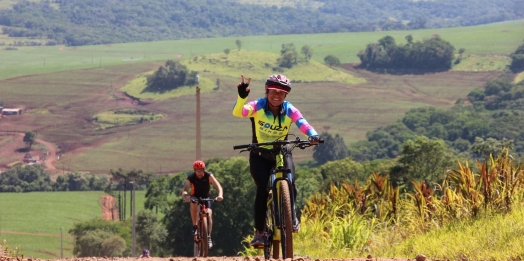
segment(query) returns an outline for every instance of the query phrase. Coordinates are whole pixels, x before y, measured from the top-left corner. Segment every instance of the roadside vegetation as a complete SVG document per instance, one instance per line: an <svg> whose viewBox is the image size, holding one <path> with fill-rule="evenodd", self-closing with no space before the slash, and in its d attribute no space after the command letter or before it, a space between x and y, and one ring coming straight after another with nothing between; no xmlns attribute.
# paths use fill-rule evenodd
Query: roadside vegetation
<svg viewBox="0 0 524 261"><path fill-rule="evenodd" d="M333 186L323 193L316 193L307 202L307 206L303 209L301 230L294 238L295 254L319 258L340 258L365 257L369 254L375 257L413 258L418 254L424 254L432 260L521 260L524 245L521 241L521 233L524 229L524 223L522 217L524 213L523 188L524 173L519 163L513 161L511 156L505 151L496 158L488 158L470 167L467 162L458 162L457 166L446 173L443 182L439 184L428 184L423 181L410 181L415 189L406 191L405 187L392 185L388 176L372 174L364 184L343 182L340 186ZM246 247L242 255L263 255L260 251ZM242 242L250 242L251 235Z"/></svg>
<svg viewBox="0 0 524 261"><path fill-rule="evenodd" d="M496 157L489 157L471 164L467 161L458 160L450 170L441 174L442 183L429 183L419 180L410 180L410 186L396 186L388 174L381 174L380 167L352 168L360 173L370 173L364 182L342 180L323 180L322 172L332 173L344 160L333 161L317 168L302 169L297 180L301 193L309 194L301 207L301 231L294 236L295 251L297 255L315 258L341 258L364 257L368 255L409 258L421 253L431 259L468 260L513 260L521 258L522 246L519 233L524 229L522 216L524 211L523 192L524 173L519 162L513 160L507 149L503 149ZM147 248L153 251L155 256L191 255L189 210L189 206L178 196L187 173L161 177L151 180L146 190L137 192L138 199L137 224L137 249ZM238 250L243 255L262 255L259 251L246 247L252 236L252 220L250 207L253 200L252 183L248 173L248 162L243 158L214 159L207 162L208 169L214 173L231 196L224 201L215 204L214 227L213 238L216 243L212 255L234 255ZM127 256L130 252L130 215L118 223L100 220L97 208L93 209L92 218L83 218L83 222L69 221L66 227L70 235L76 235L76 245L73 253L77 256ZM139 177L143 172L116 170L112 173L116 184L127 184L130 179ZM34 248L21 245L18 253L28 255ZM21 239L17 236L7 234L8 242L16 242ZM18 231L8 219L2 226ZM59 221L51 229L55 235L63 221ZM328 182L319 192L314 183ZM31 194L41 198L40 203L48 194ZM46 208L53 208L54 201L50 199ZM22 210L17 210L9 215L24 214ZM47 245L45 249L60 249L55 246ZM126 203L128 210L130 197L128 192ZM22 231L34 231L27 225ZM116 198L126 198L123 193ZM97 201L100 197L94 197L91 201ZM2 204L9 202L10 195Z"/></svg>

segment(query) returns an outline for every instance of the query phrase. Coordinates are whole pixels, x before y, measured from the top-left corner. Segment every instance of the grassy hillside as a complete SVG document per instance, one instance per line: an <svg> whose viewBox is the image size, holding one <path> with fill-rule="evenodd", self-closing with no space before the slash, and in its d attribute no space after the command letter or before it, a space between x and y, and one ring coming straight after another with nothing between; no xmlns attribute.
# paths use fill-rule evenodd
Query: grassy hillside
<svg viewBox="0 0 524 261"><path fill-rule="evenodd" d="M158 97L144 97L157 100L146 105L138 105L125 97L120 91L138 90L142 84L128 85L139 76L156 69L168 59L181 60L193 69L200 71L202 87L201 103L202 149L204 159L215 157L230 157L239 154L231 149L233 145L251 141L249 121L232 117L231 110L236 98L236 85L240 80L240 73L253 78L251 98L263 96L263 79L272 73L262 62L274 63L283 43L294 43L298 50L306 43L313 48L312 66L284 72L291 79L312 81L293 84L293 91L288 98L319 132L339 133L347 144L364 138L366 132L392 122L409 109L428 106L448 108L459 98L463 98L474 88L484 86L485 82L500 74L504 58L494 66L474 72L479 66L468 57L485 57L487 53L503 57L514 51L521 42L524 31L523 21L472 27L428 30L308 35L290 35L255 37L204 39L75 47L21 47L17 50L0 50L0 84L2 88L1 100L8 106L26 108L23 116L5 118L0 121L0 131L37 131L38 137L55 143L63 155L56 166L96 173L107 173L111 168L140 169L162 173L170 173L188 169L195 158L195 103L194 88L188 87L177 94L152 95ZM391 34L400 44L408 33L418 40L438 34L457 48L466 48L464 61L457 66L457 71L423 75L382 75L356 69L349 64L335 70L321 65L326 54L336 54L344 64L358 62L356 54L368 44ZM137 125L99 130L92 120L95 115L128 108L143 109L166 116L159 120ZM212 58L224 62L226 47L232 50L227 59L234 63L241 60L262 69L252 70L247 67L234 67L224 70L205 61ZM300 151L295 156L297 160L310 158L311 151ZM236 50L235 39L242 40L241 51ZM293 126L290 132L299 133ZM349 77L342 81L339 76ZM328 75L336 75L335 80Z"/></svg>
<svg viewBox="0 0 524 261"><path fill-rule="evenodd" d="M20 193L0 193L0 240L6 240L10 248L20 248L20 253L27 257L35 257L45 259L53 259L60 258L60 244L62 239L64 257L73 257L73 246L74 240L68 232L75 223L89 220L96 217L102 218L100 198L106 193L99 192L42 192ZM136 191L137 207L137 213L144 209L145 191Z"/></svg>
<svg viewBox="0 0 524 261"><path fill-rule="evenodd" d="M365 49L367 44L376 42L381 38L387 35L394 37L397 43L406 43L405 36L412 35L415 41L430 37L437 34L457 48L465 48L465 54L502 54L507 55L514 51L521 44L524 33L524 20L478 26L439 29L433 29L402 31L348 33L264 36L248 37L237 37L150 42L119 44L72 47L55 46L51 47L17 47L19 50L0 50L0 79L4 79L23 75L81 69L106 67L112 65L120 65L140 63L171 59L188 59L196 56L222 52L227 48L234 50L238 49L235 42L239 38L242 43L241 50L260 51L280 54L281 45L287 43L294 43L299 53L302 46L309 45L313 51L312 59L322 63L325 56L331 54L337 56L342 63L355 63L359 62L357 55L359 51Z"/></svg>

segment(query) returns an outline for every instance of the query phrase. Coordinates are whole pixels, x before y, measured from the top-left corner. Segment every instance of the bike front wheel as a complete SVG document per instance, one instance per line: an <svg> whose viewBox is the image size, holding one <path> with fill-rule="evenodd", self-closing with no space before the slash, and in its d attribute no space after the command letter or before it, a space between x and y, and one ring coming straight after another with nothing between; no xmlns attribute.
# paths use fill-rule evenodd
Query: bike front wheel
<svg viewBox="0 0 524 261"><path fill-rule="evenodd" d="M265 219L265 223L264 232L265 236L264 241L264 255L266 260L273 259L279 259L279 240L274 240L274 233L276 228L274 220L274 216L273 205L272 195L270 194L267 201L267 207Z"/></svg>
<svg viewBox="0 0 524 261"><path fill-rule="evenodd" d="M201 249L200 256L205 257L209 256L208 255L209 244L208 232L208 222L206 217L205 217L201 219L200 228L201 233L200 238L201 239L200 243Z"/></svg>
<svg viewBox="0 0 524 261"><path fill-rule="evenodd" d="M288 182L280 182L280 187L281 199L280 209L281 231L281 237L282 255L283 259L289 258L293 258L293 242L292 219L292 207L289 186Z"/></svg>
<svg viewBox="0 0 524 261"><path fill-rule="evenodd" d="M200 246L201 242L195 242L193 243L194 245L194 257L199 257L200 253Z"/></svg>

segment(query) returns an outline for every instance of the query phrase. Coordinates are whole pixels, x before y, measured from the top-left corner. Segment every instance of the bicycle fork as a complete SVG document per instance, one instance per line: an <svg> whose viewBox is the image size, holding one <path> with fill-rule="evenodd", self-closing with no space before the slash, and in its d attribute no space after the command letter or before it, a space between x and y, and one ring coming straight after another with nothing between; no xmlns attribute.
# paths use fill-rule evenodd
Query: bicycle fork
<svg viewBox="0 0 524 261"><path fill-rule="evenodd" d="M279 187L280 182L284 182L288 185L291 203L292 211L292 220L296 220L295 202L295 198L293 185L293 176L290 169L277 168L279 169L273 170L270 176L270 183L272 187L272 191L277 193L273 196L272 205L275 218L275 222L274 226L277 228L273 237L274 240L280 240L280 231L281 227L281 222L280 211L279 211L281 203L280 200L280 185ZM286 174L284 178L284 174L283 176L284 170Z"/></svg>

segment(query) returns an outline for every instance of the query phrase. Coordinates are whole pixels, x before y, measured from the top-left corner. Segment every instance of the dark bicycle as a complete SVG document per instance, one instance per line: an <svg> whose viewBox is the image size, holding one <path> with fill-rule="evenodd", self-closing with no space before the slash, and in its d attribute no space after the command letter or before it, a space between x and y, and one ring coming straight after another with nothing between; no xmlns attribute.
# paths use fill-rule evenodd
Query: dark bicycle
<svg viewBox="0 0 524 261"><path fill-rule="evenodd" d="M276 161L276 167L271 170L268 186L268 194L264 233L264 253L265 259L279 259L279 242L282 249L282 259L293 257L293 232L292 223L295 218L294 203L293 174L288 166L285 166L285 156L297 147L304 149L313 145L309 140L302 140L298 137L294 140L277 140L272 142L258 143L254 143L242 145L235 145L233 149L244 149L240 152L247 151L253 151L257 152L260 148L265 148L269 147L275 155ZM320 139L319 143L325 142Z"/></svg>
<svg viewBox="0 0 524 261"><path fill-rule="evenodd" d="M194 236L194 257L207 257L209 248L209 214L207 210L205 202L210 201L215 201L214 199L206 198L191 198L191 203L198 204L198 227L197 231Z"/></svg>

